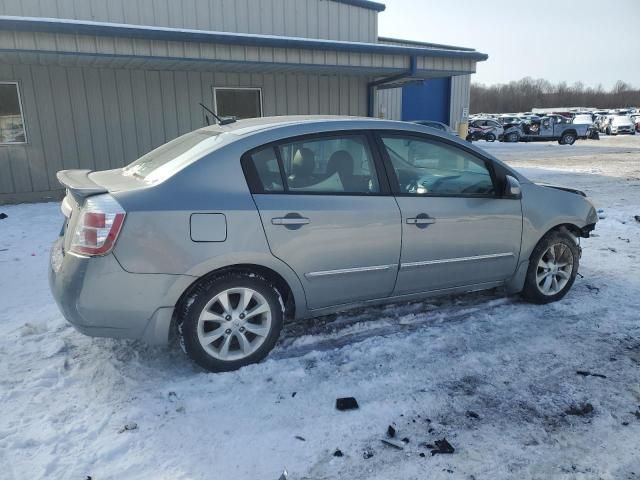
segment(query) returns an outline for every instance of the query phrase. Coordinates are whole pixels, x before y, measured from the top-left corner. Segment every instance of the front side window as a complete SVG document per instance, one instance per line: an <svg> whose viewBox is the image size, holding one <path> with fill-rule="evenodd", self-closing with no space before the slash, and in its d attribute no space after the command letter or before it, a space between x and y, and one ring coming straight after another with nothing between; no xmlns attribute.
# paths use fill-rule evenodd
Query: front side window
<svg viewBox="0 0 640 480"><path fill-rule="evenodd" d="M0 144L13 144L26 143L25 125L22 110L19 88L17 83L0 83Z"/></svg>
<svg viewBox="0 0 640 480"><path fill-rule="evenodd" d="M382 140L390 159L397 182L396 188L399 194L440 196L444 195L461 196L475 195L486 196L496 194L491 174L484 162L471 154L457 147L434 141L412 137L392 136L383 136Z"/></svg>
<svg viewBox="0 0 640 480"><path fill-rule="evenodd" d="M218 116L233 116L239 119L262 117L262 106L261 89L257 88L228 88L214 87L215 108Z"/></svg>

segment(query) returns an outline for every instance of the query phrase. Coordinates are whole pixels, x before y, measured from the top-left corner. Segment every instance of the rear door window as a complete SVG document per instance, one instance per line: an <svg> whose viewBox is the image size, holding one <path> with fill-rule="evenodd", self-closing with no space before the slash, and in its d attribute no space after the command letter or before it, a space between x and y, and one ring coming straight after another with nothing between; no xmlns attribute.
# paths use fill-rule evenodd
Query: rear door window
<svg viewBox="0 0 640 480"><path fill-rule="evenodd" d="M367 138L363 135L338 135L303 138L268 147L250 154L250 160L248 180L253 193L285 192L290 193L340 194L363 195L380 193L380 187L374 162ZM254 175L258 180L251 180Z"/></svg>

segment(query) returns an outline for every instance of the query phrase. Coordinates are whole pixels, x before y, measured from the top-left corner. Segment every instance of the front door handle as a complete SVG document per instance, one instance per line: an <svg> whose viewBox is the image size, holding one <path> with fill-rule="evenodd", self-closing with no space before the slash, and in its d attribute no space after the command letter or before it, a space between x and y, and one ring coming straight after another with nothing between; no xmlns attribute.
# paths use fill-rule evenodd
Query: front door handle
<svg viewBox="0 0 640 480"><path fill-rule="evenodd" d="M406 223L411 225L415 225L420 228L424 228L428 225L436 223L436 219L431 217L424 213L422 213L414 217L406 218Z"/></svg>
<svg viewBox="0 0 640 480"><path fill-rule="evenodd" d="M310 219L305 217L276 217L271 219L271 223L274 225L281 225L285 226L292 225L296 226L299 225L305 225L310 223Z"/></svg>

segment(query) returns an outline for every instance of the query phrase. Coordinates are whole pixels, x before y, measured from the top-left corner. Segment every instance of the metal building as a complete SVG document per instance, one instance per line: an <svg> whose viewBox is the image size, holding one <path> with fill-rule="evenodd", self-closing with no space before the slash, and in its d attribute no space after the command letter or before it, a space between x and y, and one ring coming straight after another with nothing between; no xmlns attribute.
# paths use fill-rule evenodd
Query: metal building
<svg viewBox="0 0 640 480"><path fill-rule="evenodd" d="M449 122L456 128L468 103L469 76L487 56L470 49L378 38L378 15L385 5L365 0L59 0L5 0L0 3L0 203L59 198L61 191L54 175L58 170L76 168L100 169L119 168L174 137L205 125L207 118L199 102L221 115L249 116L299 114L374 115L402 119L403 86L426 89L425 112L436 102L442 103L439 112L450 110ZM439 81L447 84L435 93L430 92Z"/></svg>

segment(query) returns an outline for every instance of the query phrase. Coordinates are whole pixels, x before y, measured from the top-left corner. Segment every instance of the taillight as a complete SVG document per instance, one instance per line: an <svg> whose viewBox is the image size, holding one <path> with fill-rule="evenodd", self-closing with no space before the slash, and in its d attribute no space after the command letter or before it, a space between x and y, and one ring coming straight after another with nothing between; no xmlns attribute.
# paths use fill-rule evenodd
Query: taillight
<svg viewBox="0 0 640 480"><path fill-rule="evenodd" d="M75 228L71 242L70 251L79 254L91 256L105 255L111 251L120 232L126 214L118 202L111 195L105 194L88 198L81 210Z"/></svg>

